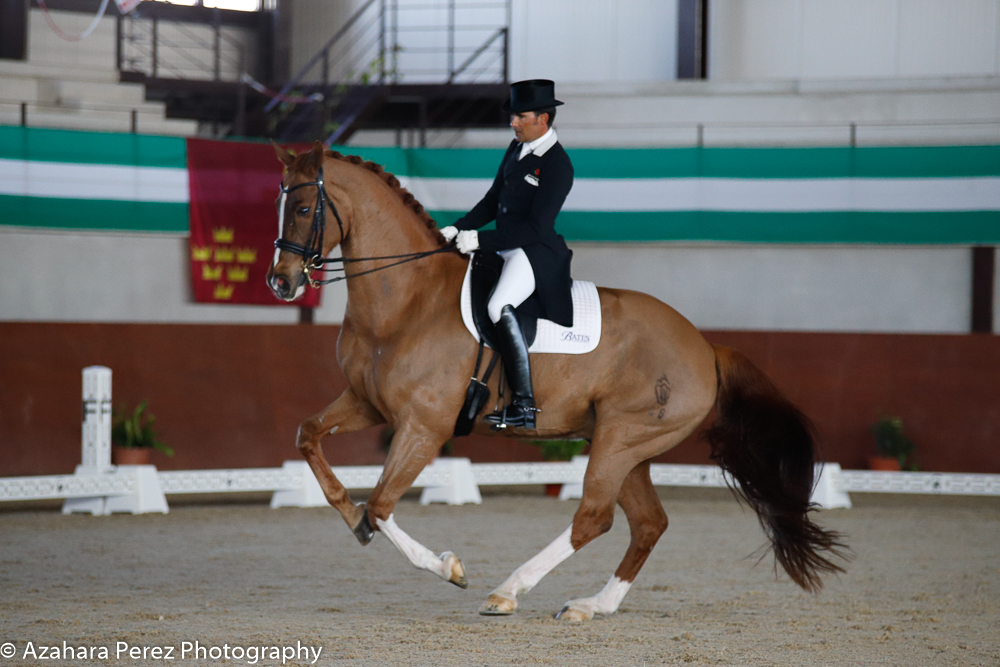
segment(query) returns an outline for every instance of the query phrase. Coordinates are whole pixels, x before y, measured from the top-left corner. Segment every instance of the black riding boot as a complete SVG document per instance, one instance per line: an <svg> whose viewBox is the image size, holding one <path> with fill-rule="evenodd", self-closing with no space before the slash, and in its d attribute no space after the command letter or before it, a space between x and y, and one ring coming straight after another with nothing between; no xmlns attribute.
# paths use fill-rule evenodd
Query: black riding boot
<svg viewBox="0 0 1000 667"><path fill-rule="evenodd" d="M535 430L535 402L533 396L528 347L512 306L508 305L503 307L500 318L495 326L505 371L512 394L512 402L500 412L484 417L485 421L497 425L500 429L509 426Z"/></svg>

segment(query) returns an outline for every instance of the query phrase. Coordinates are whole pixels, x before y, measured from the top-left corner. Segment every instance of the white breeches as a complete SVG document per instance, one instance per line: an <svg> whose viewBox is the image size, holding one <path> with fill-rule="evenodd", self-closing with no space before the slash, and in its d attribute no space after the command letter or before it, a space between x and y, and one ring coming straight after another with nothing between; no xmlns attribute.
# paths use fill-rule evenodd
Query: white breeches
<svg viewBox="0 0 1000 667"><path fill-rule="evenodd" d="M532 267L528 258L522 249L517 248L510 250L497 253L506 260L496 287L488 305L488 312L491 320L494 324L499 320L504 306L509 305L516 307L525 301L535 290L536 285Z"/></svg>

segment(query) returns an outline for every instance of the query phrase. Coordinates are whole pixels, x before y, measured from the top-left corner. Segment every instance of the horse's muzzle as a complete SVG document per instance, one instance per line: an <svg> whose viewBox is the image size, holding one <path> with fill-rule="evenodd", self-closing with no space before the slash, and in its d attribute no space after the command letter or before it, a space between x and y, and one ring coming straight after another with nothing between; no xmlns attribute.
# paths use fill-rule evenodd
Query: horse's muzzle
<svg viewBox="0 0 1000 667"><path fill-rule="evenodd" d="M303 290L300 289L304 281L304 276L299 276L298 284L294 283L291 279L284 275L276 274L271 276L268 282L269 286L274 294L279 298L286 301L291 301L298 297Z"/></svg>

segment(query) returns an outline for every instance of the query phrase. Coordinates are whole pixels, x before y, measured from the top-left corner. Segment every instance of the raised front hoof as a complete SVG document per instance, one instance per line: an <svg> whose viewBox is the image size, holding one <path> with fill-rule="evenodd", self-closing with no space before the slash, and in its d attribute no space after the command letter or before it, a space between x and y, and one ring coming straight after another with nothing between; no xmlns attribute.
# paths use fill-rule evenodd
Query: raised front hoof
<svg viewBox="0 0 1000 667"><path fill-rule="evenodd" d="M468 582L462 561L456 555L451 552L445 552L441 554L441 558L445 566L445 571L450 574L447 581L463 589L467 589Z"/></svg>
<svg viewBox="0 0 1000 667"><path fill-rule="evenodd" d="M556 614L555 619L571 622L582 622L592 620L595 612L565 605L561 611Z"/></svg>
<svg viewBox="0 0 1000 667"><path fill-rule="evenodd" d="M479 610L479 615L498 616L509 615L513 614L517 607L517 601L513 600L494 593L490 595L486 601Z"/></svg>
<svg viewBox="0 0 1000 667"><path fill-rule="evenodd" d="M352 528L352 531L362 546L364 546L371 542L374 536L374 530L369 521L367 511L364 511L359 522Z"/></svg>

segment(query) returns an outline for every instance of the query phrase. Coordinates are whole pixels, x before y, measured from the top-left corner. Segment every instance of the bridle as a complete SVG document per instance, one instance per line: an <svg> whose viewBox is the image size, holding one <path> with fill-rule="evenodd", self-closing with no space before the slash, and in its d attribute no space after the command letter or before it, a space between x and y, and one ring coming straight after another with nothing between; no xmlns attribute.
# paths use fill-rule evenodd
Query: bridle
<svg viewBox="0 0 1000 667"><path fill-rule="evenodd" d="M327 258L323 256L323 240L325 232L325 211L328 206L337 221L340 234L338 244L342 244L346 237L342 220L332 199L327 195L324 185L323 168L320 167L315 181L303 183L287 188L282 184L279 189L285 197L296 190L306 187L315 187L319 190L309 235L305 244L300 244L289 241L280 236L274 243L276 249L293 253L302 257L303 271L310 286L315 287L358 277L436 254L449 251L453 248L454 241L436 250L397 255L361 258ZM345 264L365 261L388 260L400 260L387 265L350 275L346 275L346 267L325 268L324 265L338 263ZM324 279L313 278L313 272L343 272L345 275ZM283 217L285 200L283 196L281 204Z"/></svg>

